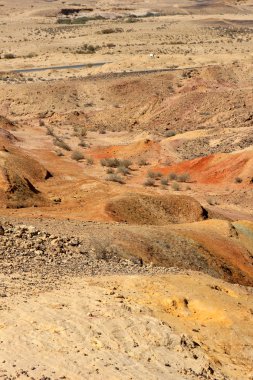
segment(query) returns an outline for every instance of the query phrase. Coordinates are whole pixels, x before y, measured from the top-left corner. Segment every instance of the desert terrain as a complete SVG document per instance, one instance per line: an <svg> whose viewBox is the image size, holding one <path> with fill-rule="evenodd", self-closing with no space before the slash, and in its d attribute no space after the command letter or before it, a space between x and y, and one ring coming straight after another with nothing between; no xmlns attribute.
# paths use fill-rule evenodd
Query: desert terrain
<svg viewBox="0 0 253 380"><path fill-rule="evenodd" d="M70 380L93 379L166 379L253 380L253 38L253 1L197 0L168 1L114 0L74 1L44 0L0 0L0 344L0 379Z"/></svg>

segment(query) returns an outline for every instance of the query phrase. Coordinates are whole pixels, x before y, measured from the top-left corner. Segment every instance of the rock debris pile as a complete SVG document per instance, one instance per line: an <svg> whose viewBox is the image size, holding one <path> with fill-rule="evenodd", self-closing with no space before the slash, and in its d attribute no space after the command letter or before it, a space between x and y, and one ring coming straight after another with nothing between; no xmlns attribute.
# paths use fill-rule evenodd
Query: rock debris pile
<svg viewBox="0 0 253 380"><path fill-rule="evenodd" d="M136 258L129 260L120 257L110 247L96 246L85 246L86 243L76 237L59 237L39 230L32 226L21 225L15 226L7 223L0 228L0 258L1 272L5 274L10 274L18 272L33 272L37 274L47 274L53 272L56 278L60 276L83 275L130 274L161 274L174 272L178 270L174 268L153 267L152 265L145 265L141 259Z"/></svg>

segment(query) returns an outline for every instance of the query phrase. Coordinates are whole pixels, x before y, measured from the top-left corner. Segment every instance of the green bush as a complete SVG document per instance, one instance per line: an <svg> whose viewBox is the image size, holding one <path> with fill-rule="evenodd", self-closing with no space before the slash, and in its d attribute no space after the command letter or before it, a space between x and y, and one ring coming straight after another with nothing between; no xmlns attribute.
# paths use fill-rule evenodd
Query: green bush
<svg viewBox="0 0 253 380"><path fill-rule="evenodd" d="M145 159L141 159L138 161L138 165L141 166L147 166L148 164L148 163Z"/></svg>
<svg viewBox="0 0 253 380"><path fill-rule="evenodd" d="M178 176L178 181L181 182L185 182L189 181L190 177L191 176L187 173L183 173Z"/></svg>
<svg viewBox="0 0 253 380"><path fill-rule="evenodd" d="M14 54L10 53L6 53L5 55L4 53L4 58L7 59L15 59L16 57Z"/></svg>
<svg viewBox="0 0 253 380"><path fill-rule="evenodd" d="M125 176L129 174L130 174L130 172L128 168L124 166L120 166L119 168L118 166L117 172Z"/></svg>
<svg viewBox="0 0 253 380"><path fill-rule="evenodd" d="M49 127L47 127L47 135L51 136L55 136L53 128Z"/></svg>
<svg viewBox="0 0 253 380"><path fill-rule="evenodd" d="M120 160L120 166L123 167L129 168L132 164L132 162L131 161L127 159L122 159L124 160Z"/></svg>
<svg viewBox="0 0 253 380"><path fill-rule="evenodd" d="M165 130L164 136L168 138L171 137L175 136L176 134L177 133L173 130L167 130L166 132Z"/></svg>
<svg viewBox="0 0 253 380"><path fill-rule="evenodd" d="M80 160L84 159L84 155L80 152L78 151L74 151L71 156L72 159L76 161L80 161Z"/></svg>
<svg viewBox="0 0 253 380"><path fill-rule="evenodd" d="M102 34L109 34L116 33L120 33L124 31L122 28L109 28L101 30L100 34L101 33Z"/></svg>
<svg viewBox="0 0 253 380"><path fill-rule="evenodd" d="M85 148L86 148L90 145L87 143L86 143L82 138L78 144L78 146Z"/></svg>
<svg viewBox="0 0 253 380"><path fill-rule="evenodd" d="M66 25L73 24L71 25L80 24L86 24L86 22L96 20L102 20L106 19L102 16L101 16L97 15L99 16L94 16L88 17L86 16L74 18L73 19L69 18L58 18L57 21L58 24L68 24Z"/></svg>
<svg viewBox="0 0 253 380"><path fill-rule="evenodd" d="M168 185L168 179L166 178L162 178L160 182L161 182L161 185L166 186Z"/></svg>
<svg viewBox="0 0 253 380"><path fill-rule="evenodd" d="M170 180L176 180L177 178L177 174L173 172L171 173L170 173L168 177L169 177Z"/></svg>
<svg viewBox="0 0 253 380"><path fill-rule="evenodd" d="M155 180L152 178L147 178L145 182L144 181L144 186L151 187L151 186L155 186Z"/></svg>
<svg viewBox="0 0 253 380"><path fill-rule="evenodd" d="M88 157L86 160L88 166L89 165L90 166L94 164L94 159L92 157Z"/></svg>
<svg viewBox="0 0 253 380"><path fill-rule="evenodd" d="M64 156L64 153L62 151L58 150L56 151L55 152L58 157L60 157Z"/></svg>
<svg viewBox="0 0 253 380"><path fill-rule="evenodd" d="M125 183L124 179L120 176L114 173L112 174L111 174L105 179L108 181L116 182L121 184L125 184Z"/></svg>
<svg viewBox="0 0 253 380"><path fill-rule="evenodd" d="M162 173L158 172L150 171L147 173L147 175L149 178L158 179L162 177Z"/></svg>
<svg viewBox="0 0 253 380"><path fill-rule="evenodd" d="M129 160L122 160L115 158L103 158L105 159L101 159L100 162L102 166L115 168L122 167L129 168L131 166L132 162Z"/></svg>
<svg viewBox="0 0 253 380"><path fill-rule="evenodd" d="M81 138L81 137L83 138L87 136L87 129L85 127L76 125L76 127L75 125L73 129L74 131L74 135Z"/></svg>
<svg viewBox="0 0 253 380"><path fill-rule="evenodd" d="M180 189L180 185L176 182L175 181L172 185L172 189L176 191L179 191Z"/></svg>
<svg viewBox="0 0 253 380"><path fill-rule="evenodd" d="M57 23L60 24L71 24L72 22L72 20L68 18L59 18L58 20L57 18Z"/></svg>
<svg viewBox="0 0 253 380"><path fill-rule="evenodd" d="M79 54L92 54L96 53L97 50L101 48L98 46L96 46L88 44L84 44L79 48L77 49L76 53Z"/></svg>
<svg viewBox="0 0 253 380"><path fill-rule="evenodd" d="M69 145L65 143L62 139L59 138L55 138L53 141L54 145L59 147L67 151L71 151L71 149Z"/></svg>

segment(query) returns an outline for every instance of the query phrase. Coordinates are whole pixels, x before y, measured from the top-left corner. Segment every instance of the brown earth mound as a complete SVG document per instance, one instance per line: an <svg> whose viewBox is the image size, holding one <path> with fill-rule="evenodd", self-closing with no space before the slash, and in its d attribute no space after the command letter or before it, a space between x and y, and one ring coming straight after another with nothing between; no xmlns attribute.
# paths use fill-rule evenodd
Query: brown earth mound
<svg viewBox="0 0 253 380"><path fill-rule="evenodd" d="M12 144L18 141L17 137L12 133L9 131L12 131L16 129L15 124L13 123L8 119L0 115L0 150L6 151L6 147L8 147Z"/></svg>
<svg viewBox="0 0 253 380"><path fill-rule="evenodd" d="M24 207L38 205L42 206L47 203L46 199L34 185L38 182L43 181L51 177L51 174L36 160L25 154L22 149L18 148L15 144L19 140L14 134L8 131L15 129L14 124L4 117L0 116L0 206L15 207Z"/></svg>
<svg viewBox="0 0 253 380"><path fill-rule="evenodd" d="M0 149L3 149L11 143L17 141L17 138L11 133L7 130L2 128L0 128Z"/></svg>
<svg viewBox="0 0 253 380"><path fill-rule="evenodd" d="M12 122L7 118L1 115L0 116L0 126L1 130L2 128L4 129L11 130L15 129L15 124Z"/></svg>
<svg viewBox="0 0 253 380"><path fill-rule="evenodd" d="M204 249L206 258L208 262L207 267L214 267L220 275L223 272L222 276L229 281L237 282L246 285L252 285L253 281L253 263L252 259L253 223L249 221L240 221L232 223L221 220L212 220L211 219L203 222L178 225L173 226L174 231L181 234L198 244Z"/></svg>
<svg viewBox="0 0 253 380"><path fill-rule="evenodd" d="M161 225L169 223L179 223L199 221L204 219L207 217L207 213L199 203L194 198L187 196L170 195L164 196L156 195L134 194L127 194L125 195L116 197L109 201L106 206L106 210L116 221L127 222L131 224L140 224Z"/></svg>
<svg viewBox="0 0 253 380"><path fill-rule="evenodd" d="M34 185L36 183L48 179L51 175L44 167L35 160L23 154L17 150L7 150L0 151L0 204L1 206L5 205L11 207L24 207L34 205L42 205L47 203L46 199Z"/></svg>

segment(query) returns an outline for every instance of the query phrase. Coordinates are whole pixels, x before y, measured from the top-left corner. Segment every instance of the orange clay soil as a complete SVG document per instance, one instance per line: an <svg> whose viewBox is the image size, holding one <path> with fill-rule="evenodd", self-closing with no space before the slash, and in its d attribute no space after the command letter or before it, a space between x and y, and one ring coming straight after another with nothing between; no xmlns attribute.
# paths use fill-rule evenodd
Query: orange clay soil
<svg viewBox="0 0 253 380"><path fill-rule="evenodd" d="M155 167L155 170L159 170L166 175L172 173L189 173L193 181L205 184L221 184L221 185L233 183L235 182L236 178L241 178L244 182L244 186L248 188L252 188L253 178L253 173L252 169L253 165L253 150L251 151L246 151L241 153L227 154L217 154L182 162L166 167Z"/></svg>

